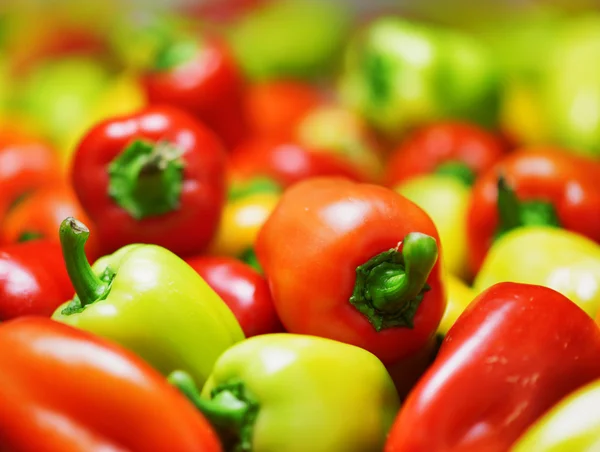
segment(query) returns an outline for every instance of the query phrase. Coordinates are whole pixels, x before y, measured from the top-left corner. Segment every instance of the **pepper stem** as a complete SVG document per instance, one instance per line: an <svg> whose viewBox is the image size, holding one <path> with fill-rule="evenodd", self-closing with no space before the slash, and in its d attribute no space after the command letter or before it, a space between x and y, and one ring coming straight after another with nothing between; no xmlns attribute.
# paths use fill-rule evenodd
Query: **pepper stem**
<svg viewBox="0 0 600 452"><path fill-rule="evenodd" d="M87 259L84 248L90 232L86 225L72 217L67 217L61 224L59 231L60 240L64 259L67 271L80 302L81 307L88 305L106 297L110 289L110 281L106 281L97 276L92 269Z"/></svg>
<svg viewBox="0 0 600 452"><path fill-rule="evenodd" d="M473 170L468 166L464 163L459 161L447 161L437 166L435 170L435 174L444 175L450 176L457 179L463 183L468 186L472 186L475 182L476 176Z"/></svg>
<svg viewBox="0 0 600 452"><path fill-rule="evenodd" d="M242 396L243 385L239 382L214 391L210 400L201 397L192 377L186 372L177 369L168 376L168 382L182 392L219 432L222 440L230 446L227 450L234 449L241 452L251 451L251 434L258 407L254 401L248 400Z"/></svg>
<svg viewBox="0 0 600 452"><path fill-rule="evenodd" d="M360 312L364 314L377 331L394 326L412 328L414 315L423 298L424 293L430 289L426 282L438 258L438 249L436 241L433 237L417 232L413 232L406 235L402 243L402 250L394 249L381 253L356 268L356 280L353 293L349 300Z"/></svg>
<svg viewBox="0 0 600 452"><path fill-rule="evenodd" d="M520 201L517 196L514 190L509 186L504 177L500 175L497 182L497 206L499 218L499 224L494 238L496 238L511 230L519 227L531 225L560 226L556 211L552 203L546 201L538 200Z"/></svg>
<svg viewBox="0 0 600 452"><path fill-rule="evenodd" d="M172 211L178 208L183 186L183 163L181 159L181 150L168 143L151 143L141 140L137 140L132 143L115 159L111 162L108 169L109 177L109 194L117 204L129 213L134 219L140 219L150 216L158 216Z"/></svg>

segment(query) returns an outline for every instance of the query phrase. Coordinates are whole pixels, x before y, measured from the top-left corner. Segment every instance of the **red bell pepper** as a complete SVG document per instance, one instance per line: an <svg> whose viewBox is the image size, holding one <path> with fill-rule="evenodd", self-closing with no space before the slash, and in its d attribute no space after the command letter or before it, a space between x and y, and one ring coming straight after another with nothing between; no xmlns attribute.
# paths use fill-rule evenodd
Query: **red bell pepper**
<svg viewBox="0 0 600 452"><path fill-rule="evenodd" d="M168 384L167 380L137 356L116 345L89 333L48 319L38 318L23 318L0 324L0 401L0 450L15 452L39 451L54 452L107 451L137 451L220 452L221 448L218 438L208 423L184 397Z"/></svg>
<svg viewBox="0 0 600 452"><path fill-rule="evenodd" d="M254 136L271 137L286 140L294 137L296 125L312 109L324 102L325 96L314 85L304 82L292 80L271 80L252 84L248 87L245 97L245 114L247 118L250 133Z"/></svg>
<svg viewBox="0 0 600 452"><path fill-rule="evenodd" d="M62 180L64 177L57 152L51 146L39 139L24 132L6 126L0 128L0 223L9 209L13 205L24 195L45 184Z"/></svg>
<svg viewBox="0 0 600 452"><path fill-rule="evenodd" d="M473 301L449 331L435 361L410 394L391 429L386 446L385 452L427 452L434 451L473 452L505 452L535 420L567 394L600 377L600 329L585 312L563 295L546 287L512 283L499 283L483 292Z"/></svg>
<svg viewBox="0 0 600 452"><path fill-rule="evenodd" d="M471 201L467 215L467 235L469 246L469 259L472 272L477 272L495 238L508 230L524 225L549 225L558 226L579 233L600 243L600 162L555 149L545 148L532 148L519 150L505 157L481 176L474 186Z"/></svg>
<svg viewBox="0 0 600 452"><path fill-rule="evenodd" d="M425 212L412 202L388 188L369 184L361 184L340 178L314 178L294 185L284 192L277 206L259 233L256 244L256 254L268 280L277 312L286 330L292 333L316 335L359 346L373 353L388 365L410 356L420 350L434 335L445 308L445 299L438 256L439 237L433 222Z"/></svg>
<svg viewBox="0 0 600 452"><path fill-rule="evenodd" d="M196 37L189 39L176 39L169 43L158 53L154 67L145 74L142 80L150 104L169 104L188 111L214 130L228 148L236 145L245 134L245 121L243 113L243 95L244 81L236 62L226 44L214 36L206 36L203 40Z"/></svg>
<svg viewBox="0 0 600 452"><path fill-rule="evenodd" d="M44 240L8 245L0 247L0 321L27 315L37 315L50 317L56 308L75 294L65 267L60 244L56 242Z"/></svg>
<svg viewBox="0 0 600 452"><path fill-rule="evenodd" d="M83 211L72 188L64 182L42 187L26 197L17 205L10 210L6 216L3 226L0 232L0 243L6 244L43 239L52 240L59 243L59 228L64 219L69 216L78 218L87 225L91 223ZM99 245L93 232L85 246L88 259L93 261L100 256L98 252Z"/></svg>
<svg viewBox="0 0 600 452"><path fill-rule="evenodd" d="M436 172L455 175L470 185L480 173L486 170L502 157L505 151L504 143L501 138L474 124L452 121L444 121L431 124L418 129L403 142L390 156L384 178L384 184L392 188L405 180L418 175Z"/></svg>
<svg viewBox="0 0 600 452"><path fill-rule="evenodd" d="M248 265L232 257L200 256L186 259L186 261L208 284L223 300L235 315L246 337L250 337L262 334L281 332L283 328L277 316L270 293L268 285L264 277Z"/></svg>
<svg viewBox="0 0 600 452"><path fill-rule="evenodd" d="M105 121L92 128L84 138L75 153L72 174L73 185L80 203L96 227L103 254L108 254L127 244L137 242L158 244L180 255L200 253L208 245L217 228L225 196L225 153L216 136L199 122L182 111L169 107L149 107L139 113Z"/></svg>
<svg viewBox="0 0 600 452"><path fill-rule="evenodd" d="M365 175L356 167L339 155L323 150L308 148L297 143L272 139L255 139L245 143L234 150L228 157L228 177L231 184L237 184L254 179L270 179L284 188L302 180L319 176L342 176L358 181L365 181Z"/></svg>

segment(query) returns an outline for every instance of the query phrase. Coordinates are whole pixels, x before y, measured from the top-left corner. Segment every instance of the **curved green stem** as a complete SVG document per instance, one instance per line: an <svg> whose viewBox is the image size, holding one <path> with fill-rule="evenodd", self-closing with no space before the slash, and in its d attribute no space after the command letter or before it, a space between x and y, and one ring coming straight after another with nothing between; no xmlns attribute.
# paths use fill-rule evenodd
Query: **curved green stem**
<svg viewBox="0 0 600 452"><path fill-rule="evenodd" d="M435 170L435 174L451 176L459 180L468 186L472 186L475 182L476 176L473 170L468 166L464 163L459 161L447 161L437 166Z"/></svg>
<svg viewBox="0 0 600 452"><path fill-rule="evenodd" d="M181 157L181 150L166 142L152 143L136 139L120 155L111 162L108 168L109 178L109 194L117 204L129 213L134 219L140 219L150 216L158 216L178 209L183 185L183 163Z"/></svg>
<svg viewBox="0 0 600 452"><path fill-rule="evenodd" d="M87 259L84 248L86 242L89 236L89 230L84 224L72 217L67 217L61 224L59 231L60 240L67 271L80 302L81 308L98 300L105 298L110 289L110 283L97 276L92 269Z"/></svg>
<svg viewBox="0 0 600 452"><path fill-rule="evenodd" d="M513 229L522 225L520 217L520 203L514 190L509 187L504 177L502 175L498 177L497 186L498 193L497 198L497 207L502 231L506 231Z"/></svg>
<svg viewBox="0 0 600 452"><path fill-rule="evenodd" d="M213 392L210 400L201 397L193 379L186 371L175 370L168 377L168 381L186 396L219 432L221 438L224 442L234 446L236 451L245 452L251 451L251 440L254 422L258 408L256 403L243 396L244 390L243 384L239 382L216 388Z"/></svg>
<svg viewBox="0 0 600 452"><path fill-rule="evenodd" d="M353 293L349 300L360 312L364 314L377 331L386 328L396 326L411 328L416 311L425 293L429 288L427 280L438 258L438 249L436 239L425 234L414 232L406 235L403 241L401 251L394 249L381 253L356 269L356 280Z"/></svg>

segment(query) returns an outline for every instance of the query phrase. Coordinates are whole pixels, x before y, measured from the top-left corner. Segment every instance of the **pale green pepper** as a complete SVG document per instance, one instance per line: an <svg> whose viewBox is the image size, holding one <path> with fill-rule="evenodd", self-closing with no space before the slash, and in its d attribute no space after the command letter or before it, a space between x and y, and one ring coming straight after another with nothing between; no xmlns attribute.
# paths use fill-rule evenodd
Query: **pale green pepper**
<svg viewBox="0 0 600 452"><path fill-rule="evenodd" d="M186 394L219 431L224 441L225 449L241 452L342 452L369 452L383 449L387 433L399 409L399 399L393 383L386 369L379 359L362 348L319 337L283 333L252 337L230 348L219 359L200 396L189 378L183 372L174 372L169 380Z"/></svg>
<svg viewBox="0 0 600 452"><path fill-rule="evenodd" d="M562 229L549 226L525 226L508 231L496 240L487 254L473 284L477 294L498 282L515 282L533 284L549 287L561 293L578 305L593 318L600 309L600 245L582 235Z"/></svg>
<svg viewBox="0 0 600 452"><path fill-rule="evenodd" d="M77 293L75 298L59 307L53 315L53 319L91 332L119 343L139 355L165 375L176 369L182 369L190 373L198 385L202 385L208 377L217 359L227 348L244 339L244 334L234 315L224 302L190 266L173 253L159 246L135 244L125 246L111 255L98 259L92 268L88 262L83 248L89 234L87 227L73 218L68 218L61 224L60 235L67 270Z"/></svg>

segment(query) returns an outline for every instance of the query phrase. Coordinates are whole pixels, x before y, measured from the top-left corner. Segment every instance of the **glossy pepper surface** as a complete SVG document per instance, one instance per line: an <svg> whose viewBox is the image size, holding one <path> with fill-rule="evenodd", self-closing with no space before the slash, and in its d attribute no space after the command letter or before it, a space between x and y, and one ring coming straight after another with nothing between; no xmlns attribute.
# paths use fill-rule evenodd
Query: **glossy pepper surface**
<svg viewBox="0 0 600 452"><path fill-rule="evenodd" d="M582 386L600 377L600 328L577 306L561 294L545 287L512 283L499 283L479 295L459 318L447 334L435 361L410 394L394 423L385 448L386 452L412 452L442 450L499 452L508 450L527 428L563 397Z"/></svg>
<svg viewBox="0 0 600 452"><path fill-rule="evenodd" d="M473 283L474 288L478 293L499 282L508 281L540 285L552 288L566 296L592 317L600 315L600 245L576 233L556 228L540 226L527 226L509 232L496 241L488 253Z"/></svg>
<svg viewBox="0 0 600 452"><path fill-rule="evenodd" d="M501 139L485 129L476 125L465 122L451 121L439 121L419 128L405 139L398 148L393 151L387 162L384 183L388 186L392 187L410 178L420 175L432 173L450 174L471 185L477 176L492 166L503 156L505 149Z"/></svg>
<svg viewBox="0 0 600 452"><path fill-rule="evenodd" d="M10 207L24 195L40 186L63 179L59 158L55 150L48 144L26 133L8 126L0 129L0 223Z"/></svg>
<svg viewBox="0 0 600 452"><path fill-rule="evenodd" d="M143 77L143 83L150 103L173 105L189 112L213 129L227 147L235 146L245 134L245 126L242 107L244 82L235 60L231 54L226 43L215 36L206 36L202 38L195 36L175 38L168 42L158 51L154 64Z"/></svg>
<svg viewBox="0 0 600 452"><path fill-rule="evenodd" d="M504 158L480 177L474 187L468 214L467 235L469 240L470 266L473 272L477 271L494 239L508 230L525 225L553 225L579 233L596 241L600 241L600 187L600 163L580 156L571 155L562 150L546 148L530 148L514 152Z"/></svg>
<svg viewBox="0 0 600 452"><path fill-rule="evenodd" d="M90 224L89 220L83 211L72 188L64 182L41 187L28 195L7 213L3 226L0 232L0 242L5 244L21 242L30 240L47 239L59 243L59 228L65 217L72 216L78 218L86 224ZM86 253L91 261L99 257L98 251L99 247L96 235L92 234L86 245Z"/></svg>
<svg viewBox="0 0 600 452"><path fill-rule="evenodd" d="M75 219L67 218L61 227L61 240L66 265L78 297L59 307L53 315L54 319L89 331L117 342L135 352L164 374L176 369L187 370L199 385L203 384L218 356L227 348L245 337L233 314L224 302L183 260L160 246L133 244L122 248L115 253L97 260L92 269L84 256L83 247L89 233L86 227Z"/></svg>
<svg viewBox="0 0 600 452"><path fill-rule="evenodd" d="M3 402L0 408L0 450L16 452L42 451L53 452L72 452L104 450L118 451L167 450L181 452L203 451L220 452L221 448L218 438L209 424L163 377L135 355L94 335L48 319L38 318L23 318L0 324L0 365L2 369L0 393Z"/></svg>
<svg viewBox="0 0 600 452"><path fill-rule="evenodd" d="M382 363L372 354L360 348L323 338L291 334L269 334L248 339L226 351L219 359L200 396L195 391L186 375L178 372L171 375L170 380L188 395L219 430L226 446L230 445L231 449L246 452L266 452L277 451L304 452L308 450L316 452L345 451L350 452L381 450L390 425L399 407L399 402L391 379Z"/></svg>
<svg viewBox="0 0 600 452"><path fill-rule="evenodd" d="M102 122L90 130L77 149L71 174L75 191L82 206L96 227L103 254L110 253L130 243L152 243L169 249L178 254L195 254L204 250L217 228L225 195L224 166L225 153L217 137L203 125L185 113L170 107L149 107L139 113Z"/></svg>
<svg viewBox="0 0 600 452"><path fill-rule="evenodd" d="M230 257L206 256L197 256L185 260L223 300L235 315L246 337L282 331L282 327L276 313L267 283L264 277L251 267L238 259Z"/></svg>
<svg viewBox="0 0 600 452"><path fill-rule="evenodd" d="M592 452L597 449L600 442L600 380L596 380L571 394L557 404L532 426L528 430L511 449L511 452L568 452L572 451L587 452Z"/></svg>
<svg viewBox="0 0 600 452"><path fill-rule="evenodd" d="M414 353L427 343L435 332L444 311L445 303L438 252L439 237L432 221L424 211L407 199L387 188L369 184L361 184L340 178L315 178L297 184L287 190L260 232L256 243L256 254L267 278L278 314L288 332L326 337L362 347L375 354L387 365Z"/></svg>
<svg viewBox="0 0 600 452"><path fill-rule="evenodd" d="M73 296L74 291L64 264L60 244L46 239L34 242L4 245L0 249L0 320L6 320L20 316L33 315L50 317L58 306Z"/></svg>

